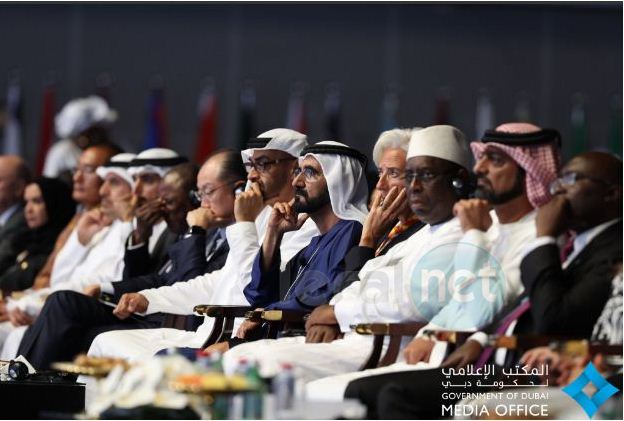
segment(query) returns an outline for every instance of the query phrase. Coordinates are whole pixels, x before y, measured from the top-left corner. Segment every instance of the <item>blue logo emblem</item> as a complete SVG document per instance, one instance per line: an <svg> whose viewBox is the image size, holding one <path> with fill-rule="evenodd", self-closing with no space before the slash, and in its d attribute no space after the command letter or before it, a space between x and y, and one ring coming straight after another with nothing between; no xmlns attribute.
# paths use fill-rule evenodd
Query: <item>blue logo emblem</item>
<svg viewBox="0 0 624 421"><path fill-rule="evenodd" d="M576 380L562 389L566 393L579 404L590 418L594 415L601 405L609 399L613 395L618 392L618 389L606 381L599 373L591 362L590 362ZM583 392L583 388L591 382L598 390L590 397Z"/></svg>

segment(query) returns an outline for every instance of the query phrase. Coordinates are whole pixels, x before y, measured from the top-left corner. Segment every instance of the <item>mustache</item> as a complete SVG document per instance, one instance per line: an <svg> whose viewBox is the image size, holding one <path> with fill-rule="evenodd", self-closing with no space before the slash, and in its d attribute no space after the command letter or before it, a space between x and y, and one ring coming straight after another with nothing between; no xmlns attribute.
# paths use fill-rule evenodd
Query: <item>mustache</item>
<svg viewBox="0 0 624 421"><path fill-rule="evenodd" d="M294 194L297 195L301 196L307 199L308 198L308 194L306 190L301 188L296 188Z"/></svg>

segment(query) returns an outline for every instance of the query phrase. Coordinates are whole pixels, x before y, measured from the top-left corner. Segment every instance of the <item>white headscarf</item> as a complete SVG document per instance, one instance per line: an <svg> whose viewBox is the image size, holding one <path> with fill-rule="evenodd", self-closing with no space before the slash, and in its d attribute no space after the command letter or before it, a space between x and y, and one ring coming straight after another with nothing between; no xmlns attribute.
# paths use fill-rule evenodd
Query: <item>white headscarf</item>
<svg viewBox="0 0 624 421"><path fill-rule="evenodd" d="M70 138L74 137L93 126L106 126L111 124L117 120L117 112L109 107L107 103L101 98L97 96L90 96L85 98L77 98L67 103L55 117L55 127L57 135L61 138Z"/></svg>
<svg viewBox="0 0 624 421"><path fill-rule="evenodd" d="M363 224L368 212L367 208L368 190L363 164L356 158L329 152L327 153L307 153L300 157L300 162L308 156L312 156L319 162L326 180L333 212L341 219L358 221ZM333 141L321 141L313 146L331 145L335 146L348 147L347 145Z"/></svg>
<svg viewBox="0 0 624 421"><path fill-rule="evenodd" d="M153 173L157 174L162 178L173 166L187 162L186 158L180 157L175 151L164 148L151 148L139 153L132 162L128 171L132 177L145 173Z"/></svg>
<svg viewBox="0 0 624 421"><path fill-rule="evenodd" d="M112 173L122 178L129 184L131 188L134 188L134 181L128 170L129 165L136 155L131 153L121 153L116 155L115 155L106 163L100 166L96 169L96 173L101 179L105 179L108 174Z"/></svg>
<svg viewBox="0 0 624 421"><path fill-rule="evenodd" d="M253 155L254 151L259 150L279 150L287 153L296 158L297 158L304 147L308 145L307 139L306 135L290 129L279 128L268 131L261 134L257 137L258 141L254 142L255 139L250 140L249 144L254 146L241 151L241 156L244 163L249 162L249 160ZM263 144L262 140L267 140L267 144ZM257 143L257 147L255 147L255 143Z"/></svg>

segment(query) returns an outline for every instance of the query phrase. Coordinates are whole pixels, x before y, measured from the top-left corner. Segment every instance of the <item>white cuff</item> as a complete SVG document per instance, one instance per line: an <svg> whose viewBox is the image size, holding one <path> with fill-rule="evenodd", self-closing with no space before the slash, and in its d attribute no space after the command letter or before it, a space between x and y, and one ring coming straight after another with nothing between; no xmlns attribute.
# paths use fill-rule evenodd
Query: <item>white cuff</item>
<svg viewBox="0 0 624 421"><path fill-rule="evenodd" d="M112 282L104 282L100 284L100 289L102 293L113 294L114 294L114 288Z"/></svg>
<svg viewBox="0 0 624 421"><path fill-rule="evenodd" d="M477 342L484 348L486 347L488 338L487 334L483 332L479 331L471 335L467 340L473 340Z"/></svg>
<svg viewBox="0 0 624 421"><path fill-rule="evenodd" d="M521 260L523 259L530 253L539 247L550 244L557 244L556 238L549 236L542 236L536 238L525 246L522 252L522 256Z"/></svg>

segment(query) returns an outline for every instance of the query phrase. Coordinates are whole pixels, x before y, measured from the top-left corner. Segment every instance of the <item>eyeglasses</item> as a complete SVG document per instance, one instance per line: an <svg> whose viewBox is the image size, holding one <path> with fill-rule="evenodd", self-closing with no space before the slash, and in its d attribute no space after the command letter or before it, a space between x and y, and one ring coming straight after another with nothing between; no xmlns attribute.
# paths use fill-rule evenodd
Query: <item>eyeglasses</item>
<svg viewBox="0 0 624 421"><path fill-rule="evenodd" d="M429 183L433 181L437 177L448 174L448 172L438 173L433 172L428 170L417 171L413 171L407 170L405 173L405 181L406 185L410 185L416 180L422 183Z"/></svg>
<svg viewBox="0 0 624 421"><path fill-rule="evenodd" d="M198 191L199 190L192 190L190 193L191 197L200 202L205 198L210 201L215 192L223 187L227 186L232 184L234 182L227 182L208 190L203 189Z"/></svg>
<svg viewBox="0 0 624 421"><path fill-rule="evenodd" d="M87 165L83 165L85 166L78 166L74 169L72 171L72 175L74 175L80 172L84 175L90 175L95 174L97 167L98 166Z"/></svg>
<svg viewBox="0 0 624 421"><path fill-rule="evenodd" d="M297 159L293 157L291 158L286 158L282 159L270 160L262 159L257 161L250 158L249 161L245 162L244 165L247 171L250 172L252 168L261 173L267 172L272 165L277 165L278 163L290 161Z"/></svg>
<svg viewBox="0 0 624 421"><path fill-rule="evenodd" d="M389 179L404 179L405 177L405 172L403 172L396 168L389 168L384 170L380 169L378 173L378 175L380 179L385 176Z"/></svg>
<svg viewBox="0 0 624 421"><path fill-rule="evenodd" d="M294 176L297 177L301 174L303 173L304 176L307 181L313 181L317 179L320 175L320 172L311 167L308 167L300 168L299 167L294 170Z"/></svg>
<svg viewBox="0 0 624 421"><path fill-rule="evenodd" d="M555 195L561 188L569 187L573 185L578 181L583 179L587 179L607 186L611 186L612 184L606 181L601 179L583 175L575 172L571 172L562 175L556 179L550 184L549 189L551 195Z"/></svg>

